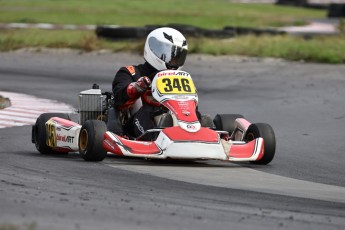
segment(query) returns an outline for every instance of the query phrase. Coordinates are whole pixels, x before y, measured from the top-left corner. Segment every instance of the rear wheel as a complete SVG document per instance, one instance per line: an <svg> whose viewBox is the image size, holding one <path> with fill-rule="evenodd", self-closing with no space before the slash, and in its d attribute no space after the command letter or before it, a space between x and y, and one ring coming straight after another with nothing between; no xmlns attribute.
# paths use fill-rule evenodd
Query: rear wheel
<svg viewBox="0 0 345 230"><path fill-rule="evenodd" d="M244 116L239 114L217 114L214 119L213 121L215 125L217 130L227 131L231 135L235 128L235 120L238 118L244 118Z"/></svg>
<svg viewBox="0 0 345 230"><path fill-rule="evenodd" d="M258 161L253 161L250 163L256 164L265 165L269 163L273 160L275 154L276 144L275 135L273 129L269 124L263 123L254 123L256 124L251 124L248 128L244 137L245 141L250 141L260 137L264 139L264 156Z"/></svg>
<svg viewBox="0 0 345 230"><path fill-rule="evenodd" d="M89 120L85 122L80 131L79 138L79 152L82 157L85 161L101 161L106 157L107 153L103 148L104 133L108 130L107 129L106 125L103 121L95 120Z"/></svg>
<svg viewBox="0 0 345 230"><path fill-rule="evenodd" d="M50 119L53 117L57 117L62 118L68 120L70 120L68 114L62 113L42 113L37 119L35 124L32 128L32 141L35 145L36 149L42 154L62 154L62 152L59 152L54 150L46 144L47 137L47 133L45 123Z"/></svg>

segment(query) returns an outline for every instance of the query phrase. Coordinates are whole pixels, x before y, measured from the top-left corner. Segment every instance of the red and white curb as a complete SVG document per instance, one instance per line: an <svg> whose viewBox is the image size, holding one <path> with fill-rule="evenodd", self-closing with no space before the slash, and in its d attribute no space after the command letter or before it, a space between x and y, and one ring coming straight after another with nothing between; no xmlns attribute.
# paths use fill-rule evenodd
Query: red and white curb
<svg viewBox="0 0 345 230"><path fill-rule="evenodd" d="M338 32L336 25L333 25L328 23L316 22L312 22L311 24L304 26L294 26L281 28L280 31L284 31L291 34L304 33L312 33L319 34L317 33L328 34L337 34Z"/></svg>
<svg viewBox="0 0 345 230"><path fill-rule="evenodd" d="M16 93L0 91L0 95L6 98L9 98L11 102L11 106L0 110L0 128L6 128L16 126L33 125L36 121L36 120L40 114L50 112L75 113L76 109L71 106L70 105L53 100L38 98L37 97L25 94Z"/></svg>
<svg viewBox="0 0 345 230"><path fill-rule="evenodd" d="M37 29L56 30L94 30L96 29L96 25L68 25L70 24L65 25L59 24L39 23L35 24L31 23L0 23L0 28L3 29Z"/></svg>

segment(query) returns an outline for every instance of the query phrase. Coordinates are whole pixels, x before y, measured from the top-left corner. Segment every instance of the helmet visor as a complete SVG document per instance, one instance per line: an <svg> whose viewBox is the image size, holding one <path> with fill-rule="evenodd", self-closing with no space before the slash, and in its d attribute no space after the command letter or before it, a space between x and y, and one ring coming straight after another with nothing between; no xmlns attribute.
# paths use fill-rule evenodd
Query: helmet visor
<svg viewBox="0 0 345 230"><path fill-rule="evenodd" d="M152 52L159 58L166 63L167 70L168 69L176 69L180 67L181 66L183 66L186 59L187 53L187 49L175 45L171 43L167 43L159 41L154 37L150 37L148 41L149 46Z"/></svg>

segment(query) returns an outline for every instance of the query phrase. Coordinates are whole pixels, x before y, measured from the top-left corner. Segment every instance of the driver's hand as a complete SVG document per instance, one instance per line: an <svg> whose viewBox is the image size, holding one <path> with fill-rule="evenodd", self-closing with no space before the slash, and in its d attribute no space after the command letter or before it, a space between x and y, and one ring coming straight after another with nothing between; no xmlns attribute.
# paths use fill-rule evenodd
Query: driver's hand
<svg viewBox="0 0 345 230"><path fill-rule="evenodd" d="M137 90L137 91L141 93L146 91L151 85L151 80L146 76L142 77L141 77L135 82L135 86Z"/></svg>
<svg viewBox="0 0 345 230"><path fill-rule="evenodd" d="M135 82L130 83L127 88L127 94L129 97L130 98L139 98L151 85L151 80L146 76L142 77L141 77Z"/></svg>

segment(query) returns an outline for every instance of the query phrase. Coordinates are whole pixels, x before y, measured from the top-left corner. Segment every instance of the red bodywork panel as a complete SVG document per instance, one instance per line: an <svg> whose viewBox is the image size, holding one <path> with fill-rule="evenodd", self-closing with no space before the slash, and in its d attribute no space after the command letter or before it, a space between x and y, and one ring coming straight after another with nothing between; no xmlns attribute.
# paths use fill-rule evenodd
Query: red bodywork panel
<svg viewBox="0 0 345 230"><path fill-rule="evenodd" d="M158 147L155 142L151 141L139 141L129 140L107 131L104 135L103 148L107 151L115 154L128 156L132 155L159 155L163 153L163 150ZM170 140L176 143L179 142L184 142L213 144L217 144L221 145L219 135L218 133L210 129L202 127L198 132L192 133L186 131L177 126L175 127L170 127L163 130L162 131ZM259 160L263 157L264 151L264 143L262 138L253 140L247 143L235 143L231 144L228 154L229 158L237 159L241 159L254 158L251 160Z"/></svg>
<svg viewBox="0 0 345 230"><path fill-rule="evenodd" d="M50 119L55 121L60 125L67 130L68 130L73 127L78 126L79 126L79 124L72 121L57 117L53 117Z"/></svg>
<svg viewBox="0 0 345 230"><path fill-rule="evenodd" d="M146 155L151 154L159 154L161 151L154 142L144 141L135 141L126 139L114 134L110 133L111 132L106 132L104 135L103 147L108 151L116 154L123 155L123 154L120 147L121 147L133 154L142 154Z"/></svg>
<svg viewBox="0 0 345 230"><path fill-rule="evenodd" d="M123 155L122 151L121 150L115 142L111 136L112 135L107 132L105 133L104 134L103 147L106 151L114 153L119 155Z"/></svg>
<svg viewBox="0 0 345 230"><path fill-rule="evenodd" d="M162 104L166 107L176 115L177 120L186 122L190 123L198 121L198 119L196 113L196 103L194 100L182 101L166 100L168 101L164 101Z"/></svg>
<svg viewBox="0 0 345 230"><path fill-rule="evenodd" d="M248 158L252 156L255 153L256 149L257 139L256 139L247 143L241 144L232 144L229 153L229 157L238 158ZM263 157L264 153L264 142L263 144L258 157L257 160L259 160Z"/></svg>
<svg viewBox="0 0 345 230"><path fill-rule="evenodd" d="M187 141L197 142L214 143L218 143L219 141L219 134L214 131L210 129L202 127L201 128L200 130L194 133L188 132L184 130L177 126L175 127L170 127L163 130L163 134L164 133L173 141L182 141L180 142Z"/></svg>

